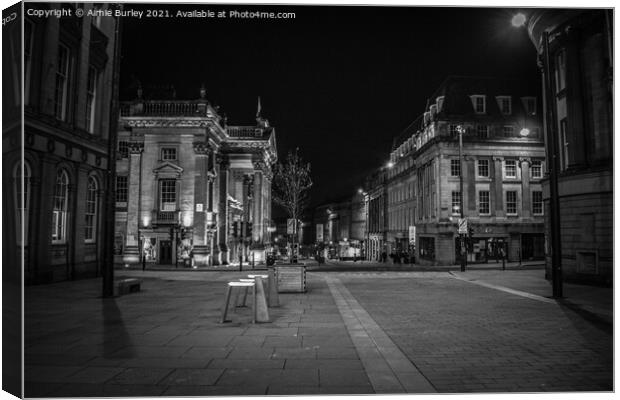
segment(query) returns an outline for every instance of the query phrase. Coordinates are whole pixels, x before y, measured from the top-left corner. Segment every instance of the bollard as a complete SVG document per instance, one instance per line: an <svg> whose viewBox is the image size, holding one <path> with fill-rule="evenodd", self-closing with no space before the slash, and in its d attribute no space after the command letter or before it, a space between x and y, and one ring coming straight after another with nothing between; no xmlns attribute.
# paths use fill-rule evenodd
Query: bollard
<svg viewBox="0 0 620 400"><path fill-rule="evenodd" d="M268 287L269 293L268 297L269 301L269 307L279 307L279 297L276 279L275 276L274 268L270 267L268 271Z"/></svg>
<svg viewBox="0 0 620 400"><path fill-rule="evenodd" d="M254 311L254 318L255 322L269 322L269 317L268 308L263 285L262 282L262 278L257 276L254 279L256 289L254 294L255 298L254 303L255 306Z"/></svg>

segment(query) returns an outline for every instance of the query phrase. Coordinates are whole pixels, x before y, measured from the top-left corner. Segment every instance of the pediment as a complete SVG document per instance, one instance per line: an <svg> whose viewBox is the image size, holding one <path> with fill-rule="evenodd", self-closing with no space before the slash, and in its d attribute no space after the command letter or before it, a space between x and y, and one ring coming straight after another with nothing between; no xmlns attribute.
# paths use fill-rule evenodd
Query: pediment
<svg viewBox="0 0 620 400"><path fill-rule="evenodd" d="M171 162L167 161L160 164L157 168L153 169L153 173L157 176L164 176L179 177L183 172L183 168Z"/></svg>

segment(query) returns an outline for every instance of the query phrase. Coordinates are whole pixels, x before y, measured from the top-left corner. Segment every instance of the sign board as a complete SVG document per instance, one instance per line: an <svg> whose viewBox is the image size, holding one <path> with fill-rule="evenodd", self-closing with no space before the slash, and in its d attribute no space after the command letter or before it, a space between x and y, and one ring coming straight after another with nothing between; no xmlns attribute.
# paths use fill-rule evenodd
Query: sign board
<svg viewBox="0 0 620 400"><path fill-rule="evenodd" d="M306 291L306 270L305 266L278 266L275 268L277 288L279 293L286 292L300 292L302 293Z"/></svg>
<svg viewBox="0 0 620 400"><path fill-rule="evenodd" d="M409 243L413 245L415 245L416 227L414 226L409 226Z"/></svg>
<svg viewBox="0 0 620 400"><path fill-rule="evenodd" d="M296 223L295 219L291 218L287 219L287 234L294 234L296 230Z"/></svg>
<svg viewBox="0 0 620 400"><path fill-rule="evenodd" d="M463 218L459 218L458 221L458 233L461 234L467 234L468 232L468 223L467 219Z"/></svg>
<svg viewBox="0 0 620 400"><path fill-rule="evenodd" d="M318 242L322 242L324 239L323 224L316 224L316 241Z"/></svg>
<svg viewBox="0 0 620 400"><path fill-rule="evenodd" d="M196 212L202 212L203 210L203 204L201 203L196 203Z"/></svg>

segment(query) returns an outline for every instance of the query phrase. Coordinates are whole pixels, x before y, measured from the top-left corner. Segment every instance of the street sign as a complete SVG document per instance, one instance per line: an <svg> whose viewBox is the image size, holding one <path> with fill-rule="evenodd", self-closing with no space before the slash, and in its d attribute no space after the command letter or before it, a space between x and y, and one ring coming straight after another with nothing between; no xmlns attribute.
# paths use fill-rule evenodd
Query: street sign
<svg viewBox="0 0 620 400"><path fill-rule="evenodd" d="M458 221L458 233L461 234L467 234L468 232L468 223L467 219L463 218L459 218Z"/></svg>
<svg viewBox="0 0 620 400"><path fill-rule="evenodd" d="M409 240L410 244L415 245L416 227L414 226L409 226Z"/></svg>

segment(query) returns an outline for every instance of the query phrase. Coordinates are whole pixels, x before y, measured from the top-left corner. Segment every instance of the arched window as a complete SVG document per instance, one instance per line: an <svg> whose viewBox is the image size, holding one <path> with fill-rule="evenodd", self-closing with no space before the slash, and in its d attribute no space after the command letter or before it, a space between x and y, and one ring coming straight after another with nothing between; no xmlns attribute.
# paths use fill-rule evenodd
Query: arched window
<svg viewBox="0 0 620 400"><path fill-rule="evenodd" d="M28 223L30 192L30 184L31 170L29 165L26 161L25 163L19 162L16 166L13 172L14 182L14 187L16 211L16 229L17 235L16 240L17 244L21 244L26 245L28 236ZM22 166L23 168L23 175L22 172Z"/></svg>
<svg viewBox="0 0 620 400"><path fill-rule="evenodd" d="M67 172L63 170L59 170L57 174L53 199L53 215L52 238L52 243L60 243L65 241L66 237L67 212L68 192L69 179Z"/></svg>
<svg viewBox="0 0 620 400"><path fill-rule="evenodd" d="M88 183L86 197L85 222L85 241L90 242L95 242L96 238L97 210L97 193L98 187L97 182L95 178L91 176L88 179Z"/></svg>

